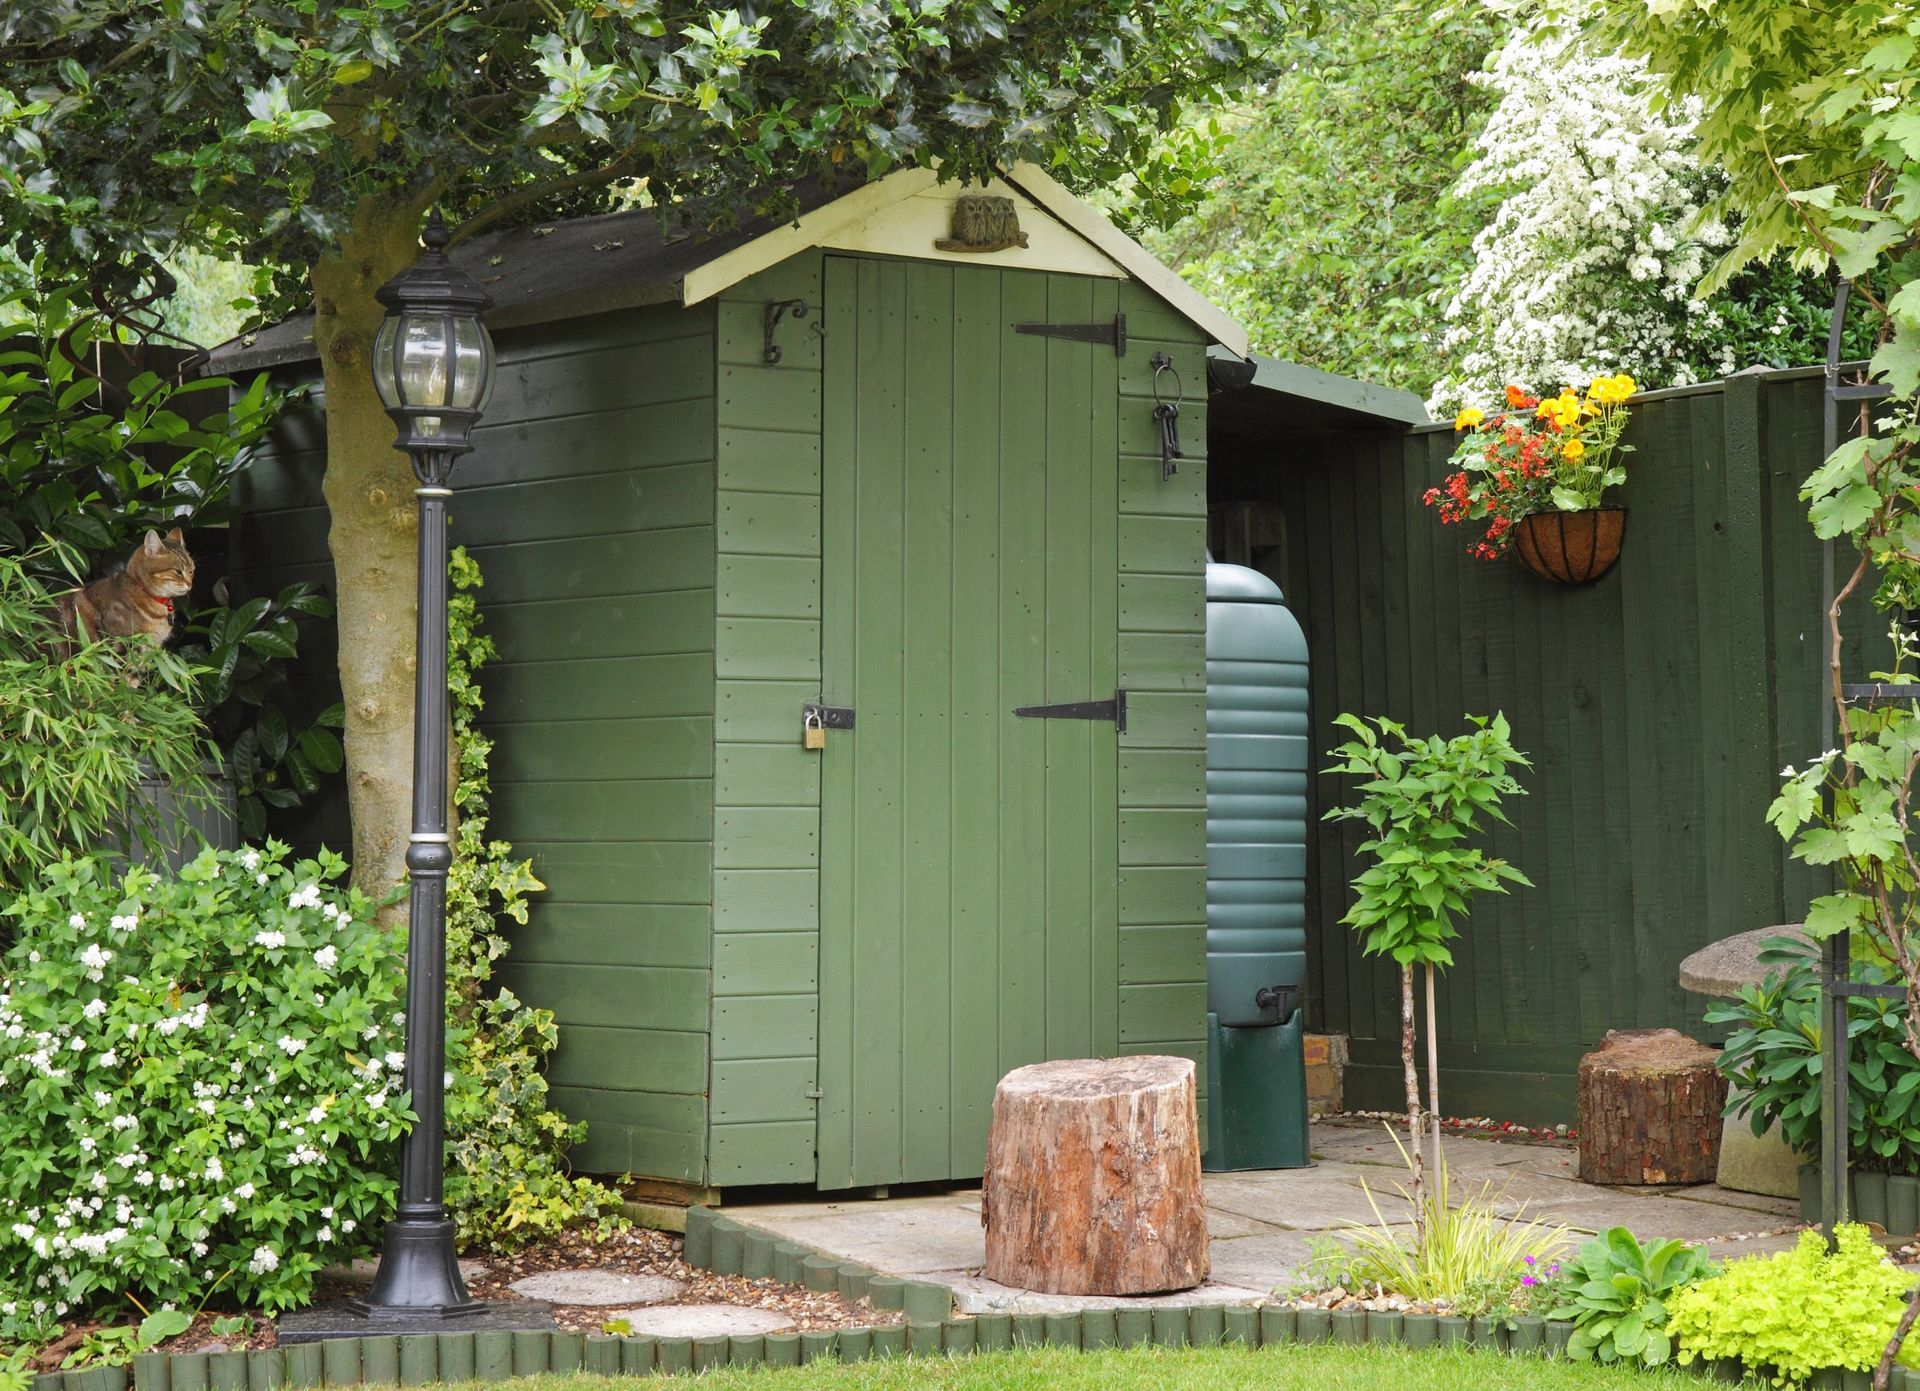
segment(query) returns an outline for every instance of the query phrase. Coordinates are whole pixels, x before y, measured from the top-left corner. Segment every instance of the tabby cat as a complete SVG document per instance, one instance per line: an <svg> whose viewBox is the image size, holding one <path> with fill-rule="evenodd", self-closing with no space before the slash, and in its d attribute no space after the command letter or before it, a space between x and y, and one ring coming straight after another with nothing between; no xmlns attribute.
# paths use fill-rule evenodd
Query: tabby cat
<svg viewBox="0 0 1920 1391"><path fill-rule="evenodd" d="M144 634L162 646L171 638L174 601L191 591L195 564L185 545L181 528L175 527L163 537L149 529L123 568L60 597L55 608L55 620L68 635L76 633L76 619L90 638Z"/></svg>

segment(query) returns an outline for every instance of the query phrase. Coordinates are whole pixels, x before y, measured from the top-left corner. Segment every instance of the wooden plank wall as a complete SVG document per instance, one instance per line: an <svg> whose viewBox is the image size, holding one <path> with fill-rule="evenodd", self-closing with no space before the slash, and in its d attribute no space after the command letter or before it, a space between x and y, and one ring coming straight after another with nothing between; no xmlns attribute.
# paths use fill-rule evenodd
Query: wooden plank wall
<svg viewBox="0 0 1920 1391"><path fill-rule="evenodd" d="M483 619L501 654L483 676L487 728L493 735L494 830L528 856L546 883L497 978L529 1002L555 1011L562 1037L550 1071L555 1103L590 1129L574 1161L585 1172L638 1172L704 1182L711 891L714 555L713 313L655 310L600 316L503 335L498 384L474 451L455 470L454 534L481 562ZM323 450L309 423L245 475L233 556L249 593L329 572L319 479Z"/></svg>
<svg viewBox="0 0 1920 1391"><path fill-rule="evenodd" d="M819 760L800 746L800 706L820 697L821 402L822 255L810 251L731 288L719 298L717 621L714 685L717 786L714 813L711 1181L717 1184L811 1182L814 1176L818 1036ZM777 335L783 358L775 367L763 363L765 303L795 297L808 300L809 317L783 320Z"/></svg>
<svg viewBox="0 0 1920 1391"><path fill-rule="evenodd" d="M1458 732L1464 712L1504 711L1535 765L1492 849L1522 867L1539 886L1477 907L1440 989L1442 1100L1450 1114L1570 1122L1575 1063L1610 1028L1668 1025L1699 1031L1703 1002L1678 990L1677 962L1692 949L1728 934L1795 918L1818 884L1788 861L1763 817L1781 766L1816 752L1820 557L1795 491L1820 458L1819 379L1775 373L1662 396L1637 406L1631 427L1625 551L1617 570L1589 589L1551 587L1510 563L1489 564L1466 557L1467 527L1442 528L1418 496L1444 476L1452 432L1336 438L1239 478L1264 477L1284 513L1286 544L1276 575L1309 636L1315 757L1339 741L1330 719L1341 711L1389 715L1420 731ZM1362 834L1349 823L1321 823L1309 840L1310 1027L1352 1035L1348 1104L1393 1107L1398 1087L1397 976L1360 954L1341 918ZM1319 777L1311 784L1313 818L1352 789ZM1854 613L1863 632L1885 627L1860 606Z"/></svg>
<svg viewBox="0 0 1920 1391"><path fill-rule="evenodd" d="M1205 539L1208 477L1205 348L1196 328L1130 281L1120 288L1130 336L1119 374L1119 685L1128 692L1128 728L1119 740L1118 1043L1121 1054L1159 1053L1190 1057L1200 1069L1202 1128L1206 1103L1205 1024ZM1185 456L1171 479L1162 476L1151 361L1157 351L1172 359L1185 392L1178 422Z"/></svg>

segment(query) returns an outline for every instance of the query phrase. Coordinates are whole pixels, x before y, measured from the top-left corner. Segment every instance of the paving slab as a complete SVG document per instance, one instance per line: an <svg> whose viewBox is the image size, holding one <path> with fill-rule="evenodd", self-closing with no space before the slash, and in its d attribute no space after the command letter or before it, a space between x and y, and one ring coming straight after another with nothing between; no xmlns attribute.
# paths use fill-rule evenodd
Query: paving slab
<svg viewBox="0 0 1920 1391"><path fill-rule="evenodd" d="M1211 1281L1220 1284L1241 1287L1263 1296L1271 1294L1276 1288L1295 1284L1312 1259L1312 1244L1317 1234L1291 1232L1272 1235L1249 1236L1211 1242Z"/></svg>
<svg viewBox="0 0 1920 1391"><path fill-rule="evenodd" d="M1320 1162L1303 1169L1207 1174L1204 1179L1213 1266L1213 1279L1200 1290L1125 1303L1240 1302L1295 1284L1310 1258L1310 1238L1340 1237L1356 1225L1404 1224L1408 1214L1399 1189L1408 1175L1385 1130L1357 1124L1315 1125L1309 1146ZM1489 1186L1501 1214L1566 1225L1574 1241L1614 1225L1626 1225L1643 1237L1664 1236L1709 1243L1714 1253L1739 1254L1790 1247L1793 1237L1751 1237L1793 1220L1791 1203L1705 1185L1684 1189L1616 1189L1577 1182L1570 1149L1452 1136L1444 1142L1456 1203ZM1046 1295L1010 1289L983 1278L985 1247L976 1186L894 1199L848 1199L729 1207L728 1214L797 1242L893 1275L935 1280L954 1289L963 1311L1062 1312L1115 1305L1115 1299Z"/></svg>
<svg viewBox="0 0 1920 1391"><path fill-rule="evenodd" d="M856 1261L897 1277L979 1266L985 1261L984 1232L980 1223L977 1198L953 1197L938 1202L882 1200L854 1205L820 1205L792 1204L728 1207L727 1214L788 1240Z"/></svg>
<svg viewBox="0 0 1920 1391"><path fill-rule="evenodd" d="M620 1272L594 1269L543 1271L514 1281L508 1287L523 1297L565 1306L634 1306L658 1303L679 1297L684 1291L684 1283L664 1276L624 1274Z"/></svg>
<svg viewBox="0 0 1920 1391"><path fill-rule="evenodd" d="M1231 1305L1252 1303L1266 1291L1262 1288L1246 1287L1212 1281L1189 1290L1149 1296L1056 1295L1016 1289L986 1279L975 1271L930 1272L928 1277L953 1289L958 1312L970 1315L986 1313L1075 1313L1090 1309L1177 1307L1196 1305Z"/></svg>
<svg viewBox="0 0 1920 1391"><path fill-rule="evenodd" d="M770 1310L719 1304L653 1306L624 1310L611 1315L611 1319L623 1319L629 1324L632 1336L698 1339L725 1336L754 1336L794 1329L792 1318Z"/></svg>

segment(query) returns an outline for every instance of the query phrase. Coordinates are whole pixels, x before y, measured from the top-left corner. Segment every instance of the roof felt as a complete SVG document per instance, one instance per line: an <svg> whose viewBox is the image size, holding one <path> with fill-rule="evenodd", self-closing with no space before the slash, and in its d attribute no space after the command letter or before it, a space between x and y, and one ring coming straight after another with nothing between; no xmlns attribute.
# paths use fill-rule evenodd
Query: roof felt
<svg viewBox="0 0 1920 1391"><path fill-rule="evenodd" d="M1251 359L1256 369L1252 382L1245 387L1216 392L1208 396L1209 432L1257 440L1270 439L1283 432L1318 431L1399 431L1432 423L1422 400L1413 394L1255 354ZM1234 359L1218 347L1210 350L1210 356Z"/></svg>
<svg viewBox="0 0 1920 1391"><path fill-rule="evenodd" d="M678 300L684 275L780 226L787 218L757 218L722 233L702 234L665 224L656 210L643 209L483 233L453 247L450 259L478 279L495 301L486 322L495 331L582 315ZM315 359L311 312L217 345L210 354L207 370L224 375ZM809 183L795 187L796 214L819 208L845 192Z"/></svg>

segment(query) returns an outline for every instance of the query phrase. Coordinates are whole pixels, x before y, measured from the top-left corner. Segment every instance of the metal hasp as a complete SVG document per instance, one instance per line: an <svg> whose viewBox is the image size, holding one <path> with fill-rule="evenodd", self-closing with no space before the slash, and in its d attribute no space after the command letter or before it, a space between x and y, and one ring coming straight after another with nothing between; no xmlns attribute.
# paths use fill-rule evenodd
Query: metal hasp
<svg viewBox="0 0 1920 1391"><path fill-rule="evenodd" d="M1022 322L1014 325L1015 331L1020 334L1112 345L1116 357L1125 357L1127 340L1126 315L1117 313L1111 322L1073 324L1069 323Z"/></svg>
<svg viewBox="0 0 1920 1391"><path fill-rule="evenodd" d="M796 319L805 318L810 311L810 304L803 297L769 302L764 306L764 328L763 361L766 365L777 365L782 359L782 350L775 341L776 331L782 319L789 314Z"/></svg>
<svg viewBox="0 0 1920 1391"><path fill-rule="evenodd" d="M1100 720L1109 720L1115 723L1117 732L1126 733L1126 691L1117 689L1113 700L1062 703L1017 707L1013 712L1017 717L1034 718Z"/></svg>
<svg viewBox="0 0 1920 1391"><path fill-rule="evenodd" d="M855 726L855 710L851 707L832 706L813 702L805 702L802 707L802 725L816 721L820 727L831 730L852 730Z"/></svg>
<svg viewBox="0 0 1920 1391"><path fill-rule="evenodd" d="M1208 564L1206 649L1207 1009L1211 1099L1204 1167L1210 1171L1297 1167L1308 1164L1303 1015L1298 1007L1305 983L1306 797L1309 761L1308 646L1278 587L1266 575L1237 565Z"/></svg>
<svg viewBox="0 0 1920 1391"><path fill-rule="evenodd" d="M1879 994L1881 988L1853 982L1849 933L1841 932L1828 939L1822 948L1821 997L1821 1199L1822 1229L1830 1248L1835 1245L1835 1228L1849 1218L1849 997ZM1865 402L1891 394L1886 385L1870 382L1842 383L1840 358L1850 287L1849 280L1836 276L1824 377L1823 458L1830 457L1839 447L1839 407L1841 400ZM1817 631L1824 632L1836 589L1834 540L1822 544L1822 602ZM1848 700L1920 699L1920 693L1873 684L1842 686L1842 697ZM1836 713L1831 698L1821 698L1820 749L1835 747Z"/></svg>

